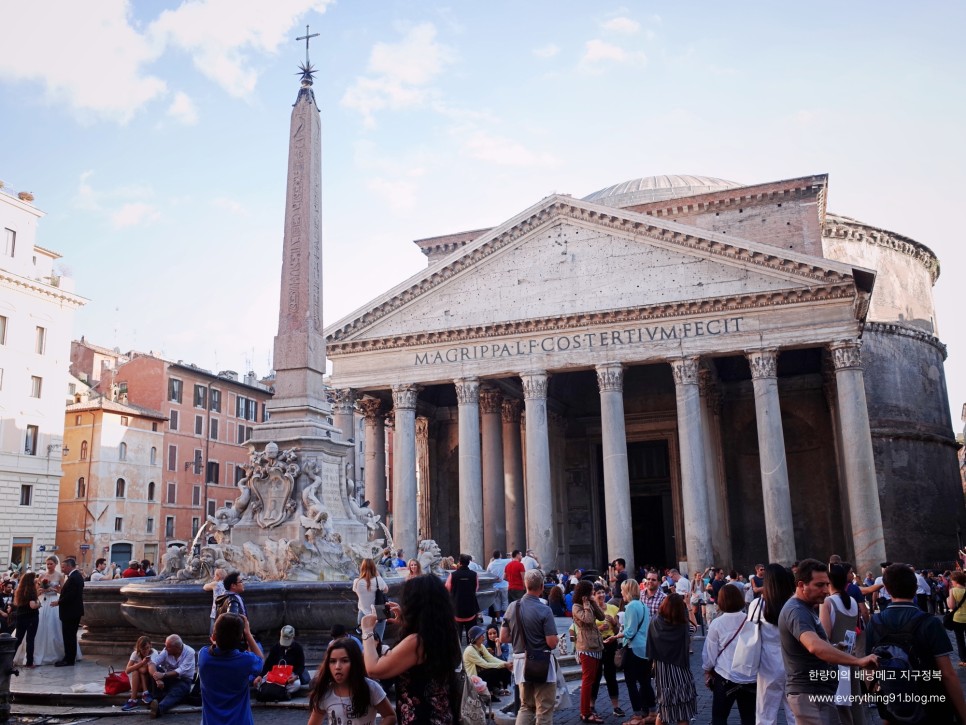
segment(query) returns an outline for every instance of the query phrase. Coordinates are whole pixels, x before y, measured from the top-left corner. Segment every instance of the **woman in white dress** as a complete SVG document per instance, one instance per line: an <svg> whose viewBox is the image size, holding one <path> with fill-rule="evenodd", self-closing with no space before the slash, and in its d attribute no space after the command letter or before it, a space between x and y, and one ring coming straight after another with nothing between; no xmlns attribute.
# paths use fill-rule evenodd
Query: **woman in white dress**
<svg viewBox="0 0 966 725"><path fill-rule="evenodd" d="M45 561L46 567L37 577L40 606L39 611L39 623L34 646L34 666L52 664L63 659L65 653L62 630L57 608L50 605L59 599L59 593L65 577L59 569L59 559L52 555ZM15 656L15 664L23 664L26 659L25 643L18 650Z"/></svg>

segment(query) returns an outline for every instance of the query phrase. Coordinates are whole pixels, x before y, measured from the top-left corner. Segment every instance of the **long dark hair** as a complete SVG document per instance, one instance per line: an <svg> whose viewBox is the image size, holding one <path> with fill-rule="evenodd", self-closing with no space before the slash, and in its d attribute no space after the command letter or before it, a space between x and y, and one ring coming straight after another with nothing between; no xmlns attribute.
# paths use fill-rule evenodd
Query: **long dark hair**
<svg viewBox="0 0 966 725"><path fill-rule="evenodd" d="M832 586L837 590L846 611L851 607L852 598L847 591L847 568L840 564L832 564L829 568L829 578Z"/></svg>
<svg viewBox="0 0 966 725"><path fill-rule="evenodd" d="M412 634L417 635L417 656L425 667L430 677L444 682L453 676L462 656L455 622L453 605L449 593L440 579L430 573L407 579L402 587L399 600L401 620L400 640Z"/></svg>
<svg viewBox="0 0 966 725"><path fill-rule="evenodd" d="M350 691L353 712L360 717L367 713L371 705L370 691L366 679L366 671L363 655L357 643L350 638L345 637L334 640L328 647L322 662L311 684L310 705L310 711L322 712L322 703L327 693L334 685L329 665L331 653L337 650L344 650L350 661L350 668L347 681Z"/></svg>
<svg viewBox="0 0 966 725"><path fill-rule="evenodd" d="M795 583L791 572L781 565L772 563L765 566L763 591L762 596L765 608L764 615L765 620L771 624L777 626L780 613L783 606L794 593L795 589Z"/></svg>
<svg viewBox="0 0 966 725"><path fill-rule="evenodd" d="M29 602L38 599L36 588L36 574L33 572L28 572L21 577L15 594L14 601L17 606L29 606Z"/></svg>
<svg viewBox="0 0 966 725"><path fill-rule="evenodd" d="M675 592L670 592L659 607L659 616L663 618L668 624L675 625L687 625L689 622L689 618L686 604L683 596Z"/></svg>

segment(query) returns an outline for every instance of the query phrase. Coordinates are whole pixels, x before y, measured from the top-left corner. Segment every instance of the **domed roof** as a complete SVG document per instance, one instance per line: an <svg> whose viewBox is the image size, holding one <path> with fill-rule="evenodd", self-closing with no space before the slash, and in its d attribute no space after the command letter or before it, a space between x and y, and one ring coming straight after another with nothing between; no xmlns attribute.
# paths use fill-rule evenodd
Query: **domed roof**
<svg viewBox="0 0 966 725"><path fill-rule="evenodd" d="M599 204L621 208L646 203L696 195L723 189L737 188L745 185L739 183L712 177L689 175L663 175L634 179L602 189L586 196L583 200Z"/></svg>

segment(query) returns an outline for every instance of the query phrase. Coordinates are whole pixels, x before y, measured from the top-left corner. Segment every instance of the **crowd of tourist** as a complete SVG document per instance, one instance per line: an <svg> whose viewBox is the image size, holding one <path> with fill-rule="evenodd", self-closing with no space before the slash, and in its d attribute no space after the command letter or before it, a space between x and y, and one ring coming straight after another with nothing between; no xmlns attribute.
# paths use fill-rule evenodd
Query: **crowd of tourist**
<svg viewBox="0 0 966 725"><path fill-rule="evenodd" d="M966 573L919 570L902 563L882 562L878 576L860 574L835 555L827 563L808 558L789 567L758 564L748 576L714 567L688 576L675 569L639 568L634 579L621 558L611 562L606 571L544 572L533 553L516 550L505 557L497 550L485 569L465 554L454 559L445 580L398 556L363 561L352 587L357 603L356 631L335 624L322 663L312 676L293 627L285 625L266 655L253 635L244 598L245 577L219 569L203 588L212 594L211 644L196 650L172 633L157 650L147 636L138 638L125 668L132 688L125 712L147 705L153 718L193 697L200 699L206 723L252 722L250 699L280 700L306 689L310 704L309 723L459 723L463 678L476 683L489 703L513 696L502 710L522 723L551 723L562 678L553 652L569 642L580 669L580 721L598 724L627 716L620 706L617 670L622 669L633 713L622 725L688 723L695 718L699 685L711 690L711 724L724 725L735 708L743 725L776 723L781 708L790 724L865 725L873 705L884 722L966 722L966 702L951 658L953 648L943 626L955 633L959 667L966 668ZM71 664L80 654L68 651L73 615L60 608L64 591L84 584L72 561L50 556L41 572L10 570L1 580L0 629L17 636L16 662L28 668L44 664ZM489 612L481 612L477 595L482 572L496 580ZM393 602L379 566L403 569L404 582ZM695 683L690 664L699 647L704 683ZM107 578L109 567L99 559L89 579ZM606 683L608 708L597 712L601 684ZM389 621L394 647L382 642ZM906 677L886 676L904 666ZM140 562L131 561L129 570L143 572Z"/></svg>

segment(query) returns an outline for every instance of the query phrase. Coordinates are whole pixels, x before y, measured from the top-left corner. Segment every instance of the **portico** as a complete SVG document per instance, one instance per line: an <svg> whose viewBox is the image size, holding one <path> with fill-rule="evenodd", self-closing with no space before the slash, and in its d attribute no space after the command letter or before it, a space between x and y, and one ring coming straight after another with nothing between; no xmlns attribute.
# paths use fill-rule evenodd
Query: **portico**
<svg viewBox="0 0 966 725"><path fill-rule="evenodd" d="M632 564L686 565L688 570L765 558L786 564L834 541L846 552L853 546L860 565L885 557L875 480L866 467L872 451L867 411L857 396L863 385L858 339L875 275L852 265L555 195L472 241L326 330L334 387L357 391L367 420L366 491L370 498L370 410L393 409L392 528L397 545L411 552L419 538L435 537L447 552L465 551L484 564L493 549L532 548L545 568L593 566L621 555ZM814 503L815 494L847 502L856 536ZM417 483L431 472L416 470L419 459L433 472L430 495L418 499L430 512L417 511ZM433 449L417 451L415 416L426 416ZM838 405L831 411L825 401L823 366L833 368ZM839 467L833 430L852 443L842 446ZM811 457L812 467L791 467ZM374 416L372 445L379 445Z"/></svg>

